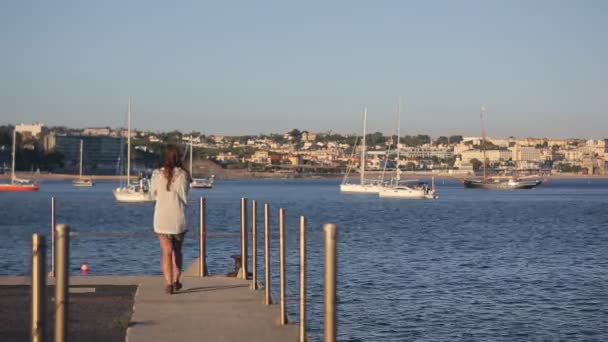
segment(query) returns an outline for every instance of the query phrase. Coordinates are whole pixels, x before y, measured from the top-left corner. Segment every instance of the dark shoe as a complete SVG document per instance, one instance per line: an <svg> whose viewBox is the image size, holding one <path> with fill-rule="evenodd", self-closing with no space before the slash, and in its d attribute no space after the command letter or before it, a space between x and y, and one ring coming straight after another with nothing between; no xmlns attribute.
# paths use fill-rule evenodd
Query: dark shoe
<svg viewBox="0 0 608 342"><path fill-rule="evenodd" d="M173 289L176 291L178 291L182 288L182 284L179 282L175 282L173 285Z"/></svg>
<svg viewBox="0 0 608 342"><path fill-rule="evenodd" d="M165 289L165 293L168 294L173 294L174 292L174 290L173 285L166 285Z"/></svg>

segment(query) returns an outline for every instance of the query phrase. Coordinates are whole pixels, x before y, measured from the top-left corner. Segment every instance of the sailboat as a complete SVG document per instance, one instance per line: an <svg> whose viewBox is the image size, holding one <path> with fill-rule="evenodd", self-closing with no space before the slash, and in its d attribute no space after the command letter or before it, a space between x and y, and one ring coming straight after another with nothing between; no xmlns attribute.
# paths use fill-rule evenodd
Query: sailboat
<svg viewBox="0 0 608 342"><path fill-rule="evenodd" d="M381 187L381 185L377 182L370 182L366 181L365 176L366 145L366 130L367 108L364 108L363 136L361 146L360 169L360 183L349 183L349 172L351 168L349 168L345 174L342 182L340 185L340 191L343 192L366 193L378 193Z"/></svg>
<svg viewBox="0 0 608 342"><path fill-rule="evenodd" d="M38 184L29 180L19 179L15 175L15 169L16 147L16 131L17 130L13 129L12 157L12 158L10 183L0 183L0 191L15 192L36 191L40 190Z"/></svg>
<svg viewBox="0 0 608 342"><path fill-rule="evenodd" d="M400 123L401 99L399 99L398 110L397 146L396 174L394 179L388 184L382 187L379 191L379 197L384 198L395 198L418 199L437 199L438 197L435 190L434 181L433 177L431 187L427 183L416 180L402 181L400 177Z"/></svg>
<svg viewBox="0 0 608 342"><path fill-rule="evenodd" d="M81 138L80 143L80 153L79 174L79 178L75 180L72 182L73 186L80 187L90 187L94 185L94 183L92 179L88 178L83 178L83 141Z"/></svg>
<svg viewBox="0 0 608 342"><path fill-rule="evenodd" d="M214 180L215 176L213 175L212 174L210 178L193 178L193 148L192 137L190 137L189 152L189 157L190 161L189 168L190 175L192 178L190 185L191 188L213 188Z"/></svg>
<svg viewBox="0 0 608 342"><path fill-rule="evenodd" d="M154 200L149 192L149 186L148 181L142 178L136 183L131 183L130 179L131 157L131 100L129 99L127 115L128 119L127 142L127 160L126 181L126 185L113 190L113 192L115 199L120 202L153 202Z"/></svg>
<svg viewBox="0 0 608 342"><path fill-rule="evenodd" d="M522 179L514 176L509 178L504 178L488 177L486 167L486 134L484 120L484 114L486 110L485 106L481 106L480 111L480 116L482 132L482 141L483 161L482 165L483 169L483 179L464 179L463 183L466 188L488 189L501 190L530 189L534 188L542 183L542 181L537 179Z"/></svg>

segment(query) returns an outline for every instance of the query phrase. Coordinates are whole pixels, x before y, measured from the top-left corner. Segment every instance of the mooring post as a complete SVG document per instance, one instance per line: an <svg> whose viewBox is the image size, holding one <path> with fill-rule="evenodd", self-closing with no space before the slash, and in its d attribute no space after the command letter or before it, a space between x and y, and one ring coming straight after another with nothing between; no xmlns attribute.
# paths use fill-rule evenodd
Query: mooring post
<svg viewBox="0 0 608 342"><path fill-rule="evenodd" d="M64 224L59 224L56 229L57 233L57 273L55 289L55 342L67 342L67 337L68 311L69 295L68 291L69 283L69 236L70 228Z"/></svg>
<svg viewBox="0 0 608 342"><path fill-rule="evenodd" d="M257 290L257 204L255 200L252 200L252 224L251 222L252 230L252 277L251 290Z"/></svg>
<svg viewBox="0 0 608 342"><path fill-rule="evenodd" d="M247 198L241 198L241 279L247 280Z"/></svg>
<svg viewBox="0 0 608 342"><path fill-rule="evenodd" d="M264 235L265 239L264 244L265 276L265 305L271 305L271 294L270 265L270 238L269 225L270 227L269 219L269 215L270 209L269 204L266 203L264 206Z"/></svg>
<svg viewBox="0 0 608 342"><path fill-rule="evenodd" d="M286 303L285 299L286 291L285 263L285 251L284 230L284 226L285 210L282 208L280 208L279 213L279 238L280 276L280 316L279 321L281 326L287 324L286 309Z"/></svg>
<svg viewBox="0 0 608 342"><path fill-rule="evenodd" d="M209 275L208 274L206 259L206 201L204 197L200 197L199 202L199 275L201 278Z"/></svg>
<svg viewBox="0 0 608 342"><path fill-rule="evenodd" d="M325 224L323 228L325 236L325 263L324 282L325 286L324 297L324 309L325 313L324 324L324 342L336 342L336 279L337 253L336 248L337 228L335 224Z"/></svg>
<svg viewBox="0 0 608 342"><path fill-rule="evenodd" d="M31 291L31 342L42 342L46 340L46 275L45 271L46 265L46 249L44 236L40 234L32 234L32 240Z"/></svg>
<svg viewBox="0 0 608 342"><path fill-rule="evenodd" d="M300 219L300 314L299 337L299 342L306 342L306 220L304 216L301 216Z"/></svg>
<svg viewBox="0 0 608 342"><path fill-rule="evenodd" d="M51 277L55 278L56 276L55 265L55 243L56 237L55 239L56 231L56 208L55 197L51 197L51 225L50 223L51 229L51 271L50 273Z"/></svg>

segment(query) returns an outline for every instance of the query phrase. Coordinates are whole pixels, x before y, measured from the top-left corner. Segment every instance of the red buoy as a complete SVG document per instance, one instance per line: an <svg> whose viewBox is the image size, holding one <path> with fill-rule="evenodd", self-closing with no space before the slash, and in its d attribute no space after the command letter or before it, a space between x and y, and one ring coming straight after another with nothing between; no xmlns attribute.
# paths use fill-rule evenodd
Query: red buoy
<svg viewBox="0 0 608 342"><path fill-rule="evenodd" d="M80 268L81 274L87 274L89 271L89 267L87 263L83 263Z"/></svg>

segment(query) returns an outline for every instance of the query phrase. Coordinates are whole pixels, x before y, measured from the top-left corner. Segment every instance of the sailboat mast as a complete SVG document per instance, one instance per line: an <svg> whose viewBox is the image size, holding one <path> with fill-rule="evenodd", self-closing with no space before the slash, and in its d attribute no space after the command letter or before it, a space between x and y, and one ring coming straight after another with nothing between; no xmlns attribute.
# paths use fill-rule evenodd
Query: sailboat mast
<svg viewBox="0 0 608 342"><path fill-rule="evenodd" d="M11 177L11 183L14 183L15 179L15 169L16 149L16 126L13 131L13 139L12 154L12 158Z"/></svg>
<svg viewBox="0 0 608 342"><path fill-rule="evenodd" d="M190 173L190 177L193 177L193 149L192 136L190 136L190 156L190 165L189 169Z"/></svg>
<svg viewBox="0 0 608 342"><path fill-rule="evenodd" d="M482 106L480 112L480 117L482 132L482 138L483 168L483 180L485 181L487 177L486 172L486 133L485 129L484 118L485 106Z"/></svg>
<svg viewBox="0 0 608 342"><path fill-rule="evenodd" d="M81 138L80 143L80 159L79 172L80 178L82 178L83 166L83 141Z"/></svg>
<svg viewBox="0 0 608 342"><path fill-rule="evenodd" d="M399 184L400 176L400 123L401 103L401 97L399 97L398 104L398 117L397 138L397 154L396 173L397 185Z"/></svg>
<svg viewBox="0 0 608 342"><path fill-rule="evenodd" d="M365 166L366 144L366 124L367 112L367 108L364 108L364 113L363 134L362 142L361 157L361 170L360 175L361 179L360 182L362 186L365 182Z"/></svg>
<svg viewBox="0 0 608 342"><path fill-rule="evenodd" d="M127 184L129 184L130 180L130 173L131 165L130 167L131 157L131 98L129 98L128 107L128 119L127 144L128 145L127 152Z"/></svg>

